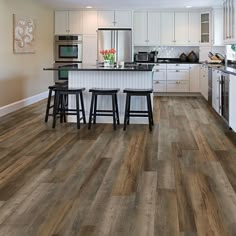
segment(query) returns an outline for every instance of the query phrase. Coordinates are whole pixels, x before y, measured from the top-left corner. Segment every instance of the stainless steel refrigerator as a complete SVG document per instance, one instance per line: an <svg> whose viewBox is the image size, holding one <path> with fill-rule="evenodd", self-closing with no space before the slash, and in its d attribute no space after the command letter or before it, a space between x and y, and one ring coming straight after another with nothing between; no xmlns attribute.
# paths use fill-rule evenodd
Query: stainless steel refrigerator
<svg viewBox="0 0 236 236"><path fill-rule="evenodd" d="M102 50L108 49L115 48L116 51L115 56L115 62L121 61L128 62L132 62L132 33L131 29L98 29L97 33L98 47L98 52L97 54L98 62L103 62L103 57L101 53L99 52Z"/></svg>

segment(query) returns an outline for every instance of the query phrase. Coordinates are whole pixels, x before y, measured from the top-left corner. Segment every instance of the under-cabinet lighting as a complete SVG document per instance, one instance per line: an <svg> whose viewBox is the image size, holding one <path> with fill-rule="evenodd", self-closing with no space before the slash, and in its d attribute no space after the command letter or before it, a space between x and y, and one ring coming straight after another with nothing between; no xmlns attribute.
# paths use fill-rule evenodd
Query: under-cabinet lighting
<svg viewBox="0 0 236 236"><path fill-rule="evenodd" d="M93 7L91 6L86 6L87 9L91 9Z"/></svg>

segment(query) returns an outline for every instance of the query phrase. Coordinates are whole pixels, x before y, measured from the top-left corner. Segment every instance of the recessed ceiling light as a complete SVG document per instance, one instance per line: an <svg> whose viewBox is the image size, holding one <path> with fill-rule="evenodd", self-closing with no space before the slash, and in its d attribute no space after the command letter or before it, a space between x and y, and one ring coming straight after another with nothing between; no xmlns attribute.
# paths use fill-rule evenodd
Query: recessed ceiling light
<svg viewBox="0 0 236 236"><path fill-rule="evenodd" d="M93 7L91 6L86 6L87 9L91 9Z"/></svg>
<svg viewBox="0 0 236 236"><path fill-rule="evenodd" d="M186 8L191 8L193 6L186 6Z"/></svg>

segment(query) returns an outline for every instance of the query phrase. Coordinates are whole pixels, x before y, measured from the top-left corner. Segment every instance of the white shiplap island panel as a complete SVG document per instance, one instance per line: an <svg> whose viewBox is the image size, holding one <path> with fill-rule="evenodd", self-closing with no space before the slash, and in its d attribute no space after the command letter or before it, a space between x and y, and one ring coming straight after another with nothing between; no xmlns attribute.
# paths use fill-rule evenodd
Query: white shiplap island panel
<svg viewBox="0 0 236 236"><path fill-rule="evenodd" d="M87 121L89 115L91 98L91 94L89 91L90 88L119 88L120 90L118 94L118 103L120 119L121 123L123 123L124 114L125 106L125 98L126 94L123 93L123 89L127 88L146 89L152 89L153 83L153 76L152 71L108 71L104 70L96 71L95 70L87 71L80 70L78 71L69 71L69 88L74 88L85 87L86 89L83 94ZM135 97L131 99L131 109L138 110L146 110L146 97ZM97 106L98 104L98 109L112 109L111 96L99 96ZM131 118L131 123L148 123L148 118L144 117ZM113 123L112 117L97 117L97 123ZM69 98L69 108L75 108L75 99L72 95ZM68 121L72 122L76 121L75 117L71 116ZM153 100L153 95L151 99Z"/></svg>

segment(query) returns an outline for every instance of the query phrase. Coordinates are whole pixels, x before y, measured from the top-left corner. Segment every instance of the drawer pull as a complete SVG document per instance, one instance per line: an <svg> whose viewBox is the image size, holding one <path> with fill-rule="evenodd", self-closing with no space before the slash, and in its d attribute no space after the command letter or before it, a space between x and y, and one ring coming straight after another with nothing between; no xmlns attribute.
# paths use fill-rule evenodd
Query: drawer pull
<svg viewBox="0 0 236 236"><path fill-rule="evenodd" d="M159 81L155 81L155 84L159 84L160 82Z"/></svg>
<svg viewBox="0 0 236 236"><path fill-rule="evenodd" d="M179 70L176 70L176 72L179 72Z"/></svg>

